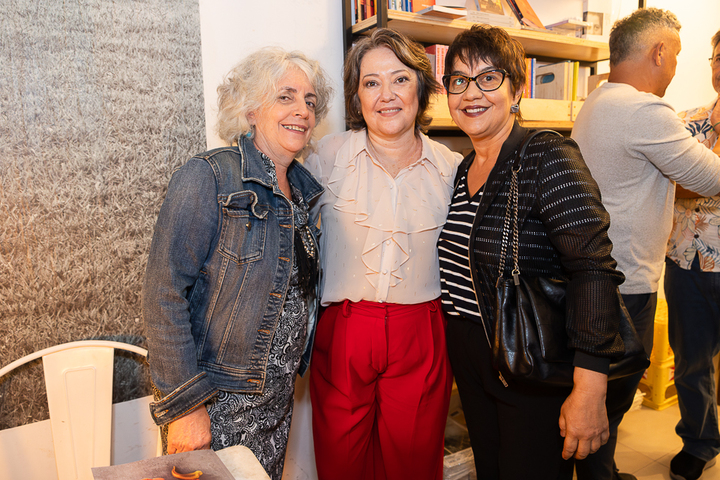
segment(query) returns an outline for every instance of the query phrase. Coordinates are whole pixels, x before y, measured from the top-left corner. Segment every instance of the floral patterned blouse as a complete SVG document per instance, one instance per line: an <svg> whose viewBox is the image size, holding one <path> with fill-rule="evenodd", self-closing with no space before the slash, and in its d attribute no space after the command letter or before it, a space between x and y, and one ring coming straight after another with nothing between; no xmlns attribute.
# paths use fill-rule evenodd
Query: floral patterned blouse
<svg viewBox="0 0 720 480"><path fill-rule="evenodd" d="M675 202L673 221L673 228L668 242L667 257L673 260L683 269L689 269L697 252L701 269L707 272L720 272L720 196L693 198L678 198ZM685 122L687 128L696 139L710 149L714 148L719 137L712 128L709 118L717 104L715 99L711 104L679 113L679 117Z"/></svg>

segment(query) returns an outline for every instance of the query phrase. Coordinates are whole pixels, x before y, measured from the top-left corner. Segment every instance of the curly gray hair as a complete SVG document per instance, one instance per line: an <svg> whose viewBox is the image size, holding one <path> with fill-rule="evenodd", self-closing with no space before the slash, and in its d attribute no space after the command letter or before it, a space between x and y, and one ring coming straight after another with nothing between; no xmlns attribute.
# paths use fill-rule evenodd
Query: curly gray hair
<svg viewBox="0 0 720 480"><path fill-rule="evenodd" d="M317 98L315 112L316 122L319 123L328 114L330 98L333 92L328 76L317 61L309 59L300 51L287 51L278 47L265 47L249 55L231 70L217 89L218 95L218 117L217 132L222 139L230 144L238 142L239 137L254 133L248 119L248 114L274 101L278 83L283 76L292 68L297 68L306 74L315 91Z"/></svg>
<svg viewBox="0 0 720 480"><path fill-rule="evenodd" d="M651 7L638 9L624 18L617 21L613 26L609 38L610 64L615 65L634 56L649 46L657 37L658 33L669 30L679 34L682 25L671 11Z"/></svg>

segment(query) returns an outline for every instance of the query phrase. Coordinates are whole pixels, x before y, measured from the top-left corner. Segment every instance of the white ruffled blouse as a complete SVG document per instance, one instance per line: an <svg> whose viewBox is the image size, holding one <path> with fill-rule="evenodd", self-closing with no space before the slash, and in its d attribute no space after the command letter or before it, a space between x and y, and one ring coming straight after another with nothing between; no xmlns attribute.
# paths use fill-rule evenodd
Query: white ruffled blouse
<svg viewBox="0 0 720 480"><path fill-rule="evenodd" d="M455 173L462 156L422 134L422 153L419 160L400 171L394 179L369 153L365 130L329 135L320 140L317 153L308 157L304 165L320 179L326 190L313 209L314 218L320 217L322 234L320 238L321 268L321 299L323 305L348 300L416 304L440 297L439 269L436 242L446 219L452 192Z"/></svg>

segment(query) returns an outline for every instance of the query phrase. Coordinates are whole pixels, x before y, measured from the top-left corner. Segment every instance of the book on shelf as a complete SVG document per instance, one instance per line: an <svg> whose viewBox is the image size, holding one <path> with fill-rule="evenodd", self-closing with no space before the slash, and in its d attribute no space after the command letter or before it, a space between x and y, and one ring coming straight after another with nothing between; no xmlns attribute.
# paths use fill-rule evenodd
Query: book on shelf
<svg viewBox="0 0 720 480"><path fill-rule="evenodd" d="M472 10L468 10L467 12L466 21L474 23L479 23L496 26L512 28L516 25L511 17L504 15L499 15L493 14Z"/></svg>
<svg viewBox="0 0 720 480"><path fill-rule="evenodd" d="M447 7L465 8L466 4L466 0L435 0L435 5Z"/></svg>
<svg viewBox="0 0 720 480"><path fill-rule="evenodd" d="M368 18L369 18L368 13L368 7L367 3L373 0L353 0L353 4L354 16L353 23L358 23Z"/></svg>
<svg viewBox="0 0 720 480"><path fill-rule="evenodd" d="M421 11L427 8L429 8L435 5L435 0L411 0L411 11L416 13Z"/></svg>
<svg viewBox="0 0 720 480"><path fill-rule="evenodd" d="M510 8L510 9L520 22L523 25L540 30L545 30L545 28L535 12L529 4L528 0L506 0L507 4Z"/></svg>
<svg viewBox="0 0 720 480"><path fill-rule="evenodd" d="M515 26L515 23L509 15L505 15L502 6L502 0L467 0L466 9L467 13L466 20L473 23L479 23L497 26L507 27L511 28Z"/></svg>
<svg viewBox="0 0 720 480"><path fill-rule="evenodd" d="M525 98L535 98L535 75L537 60L533 57L526 57L525 60L526 78L522 96Z"/></svg>
<svg viewBox="0 0 720 480"><path fill-rule="evenodd" d="M411 12L426 15L432 15L447 18L458 18L467 16L467 11L463 8L466 0L458 1L452 0L351 0L352 14L352 23L355 24L376 15L377 11L377 1L387 1L387 6L388 10ZM514 26L505 24L506 20L493 19L489 17L483 19L482 23L503 26ZM499 2L503 0L477 0L479 2ZM475 0L469 0L474 3Z"/></svg>
<svg viewBox="0 0 720 480"><path fill-rule="evenodd" d="M579 74L580 76L579 69L579 62L573 60L572 65L572 79L570 95L570 100L574 101L578 100L578 96Z"/></svg>
<svg viewBox="0 0 720 480"><path fill-rule="evenodd" d="M424 15L437 16L445 18L456 18L465 17L468 12L464 9L446 7L434 5L416 12L419 14Z"/></svg>
<svg viewBox="0 0 720 480"><path fill-rule="evenodd" d="M436 80L442 85L442 77L444 74L444 67L446 54L448 50L448 45L434 44L426 47L425 51L430 61Z"/></svg>
<svg viewBox="0 0 720 480"><path fill-rule="evenodd" d="M588 22L577 19L570 18L549 25L545 25L546 29L559 34L574 37L581 38L585 32L587 28L592 26L592 24Z"/></svg>
<svg viewBox="0 0 720 480"><path fill-rule="evenodd" d="M585 100L588 94L588 83L591 72L591 68L588 66L583 66L578 62L574 62L577 66L577 72L574 81L575 85L574 90L574 96L573 100Z"/></svg>
<svg viewBox="0 0 720 480"><path fill-rule="evenodd" d="M500 15L504 15L502 4L502 0L467 0L465 7L468 10L473 10L488 13Z"/></svg>
<svg viewBox="0 0 720 480"><path fill-rule="evenodd" d="M523 89L522 98L531 98L531 73L532 69L531 64L532 59L529 57L525 57L524 62L525 60L525 68L526 76L524 85Z"/></svg>

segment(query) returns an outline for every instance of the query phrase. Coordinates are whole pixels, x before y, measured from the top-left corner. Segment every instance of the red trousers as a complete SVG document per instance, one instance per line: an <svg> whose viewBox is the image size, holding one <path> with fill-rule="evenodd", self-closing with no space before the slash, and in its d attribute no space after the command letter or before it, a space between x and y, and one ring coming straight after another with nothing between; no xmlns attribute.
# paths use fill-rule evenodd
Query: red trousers
<svg viewBox="0 0 720 480"><path fill-rule="evenodd" d="M310 385L314 446L319 480L442 480L445 429L452 381L452 375L446 349L445 321L439 300L413 305L403 305L367 302L333 304L325 310L318 323L311 368Z"/></svg>

